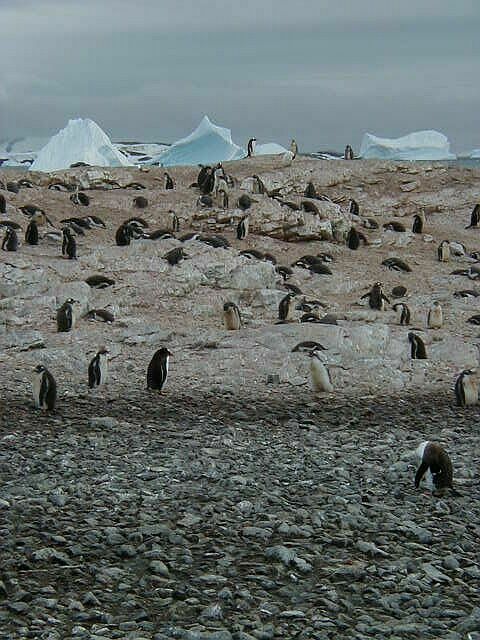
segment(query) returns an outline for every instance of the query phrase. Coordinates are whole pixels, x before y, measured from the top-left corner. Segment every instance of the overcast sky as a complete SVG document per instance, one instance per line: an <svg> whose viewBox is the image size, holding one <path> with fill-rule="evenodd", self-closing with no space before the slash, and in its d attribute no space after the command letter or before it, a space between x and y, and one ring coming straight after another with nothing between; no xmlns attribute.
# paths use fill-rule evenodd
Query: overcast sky
<svg viewBox="0 0 480 640"><path fill-rule="evenodd" d="M302 150L341 149L349 142L358 151L364 131L393 138L420 129L435 129L447 134L455 152L480 147L480 53L478 49L480 26L480 0L236 0L0 0L0 140L17 136L48 136L62 128L70 117L91 117L115 140L173 141L188 134L206 113L216 123L231 128L234 140L242 144L253 134L260 142L275 141L286 144L295 136Z"/></svg>

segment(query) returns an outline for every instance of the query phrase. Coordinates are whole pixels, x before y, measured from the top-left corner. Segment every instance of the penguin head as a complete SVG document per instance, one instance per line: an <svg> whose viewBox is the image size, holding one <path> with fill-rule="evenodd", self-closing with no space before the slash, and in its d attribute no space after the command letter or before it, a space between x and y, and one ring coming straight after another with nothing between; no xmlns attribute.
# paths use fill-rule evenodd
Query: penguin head
<svg viewBox="0 0 480 640"><path fill-rule="evenodd" d="M158 350L158 356L164 359L173 355L168 349L164 347Z"/></svg>
<svg viewBox="0 0 480 640"><path fill-rule="evenodd" d="M101 355L108 354L110 353L108 349L105 347L101 347L97 353L97 355Z"/></svg>
<svg viewBox="0 0 480 640"><path fill-rule="evenodd" d="M39 364L34 368L34 372L37 373L42 373L47 370L46 369L44 365Z"/></svg>

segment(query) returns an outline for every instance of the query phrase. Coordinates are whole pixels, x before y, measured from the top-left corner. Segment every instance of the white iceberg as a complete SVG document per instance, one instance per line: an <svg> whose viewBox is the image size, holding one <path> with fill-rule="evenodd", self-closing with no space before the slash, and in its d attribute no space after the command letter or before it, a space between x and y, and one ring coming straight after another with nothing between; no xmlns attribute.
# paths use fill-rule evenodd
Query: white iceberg
<svg viewBox="0 0 480 640"><path fill-rule="evenodd" d="M92 166L111 167L131 166L131 162L116 148L102 129L93 121L89 119L73 119L68 122L67 126L52 137L49 141L39 152L34 162L30 167L30 171L42 171L47 172L65 169L76 163L81 162Z"/></svg>
<svg viewBox="0 0 480 640"><path fill-rule="evenodd" d="M159 164L163 166L209 164L244 158L247 152L232 141L231 133L229 129L217 126L210 121L205 115L197 128L188 136L174 143L166 150L153 158L148 164Z"/></svg>
<svg viewBox="0 0 480 640"><path fill-rule="evenodd" d="M446 136L436 131L431 130L425 131L414 132L402 137L395 139L381 138L365 132L361 145L360 156L364 159L409 160L452 160L457 159L455 155L450 153L450 144Z"/></svg>
<svg viewBox="0 0 480 640"><path fill-rule="evenodd" d="M469 151L462 154L458 157L473 159L480 159L480 149L476 149Z"/></svg>

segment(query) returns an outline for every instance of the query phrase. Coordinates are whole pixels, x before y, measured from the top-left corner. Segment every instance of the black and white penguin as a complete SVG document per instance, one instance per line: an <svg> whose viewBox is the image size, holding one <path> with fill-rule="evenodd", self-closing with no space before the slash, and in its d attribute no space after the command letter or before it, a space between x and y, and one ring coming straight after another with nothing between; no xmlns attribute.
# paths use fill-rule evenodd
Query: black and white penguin
<svg viewBox="0 0 480 640"><path fill-rule="evenodd" d="M404 303L397 303L393 305L393 310L396 311L400 310L400 314L399 325L409 325L410 323L411 315L409 307Z"/></svg>
<svg viewBox="0 0 480 640"><path fill-rule="evenodd" d="M88 224L90 229L91 228L101 228L106 229L106 225L104 221L98 216L94 215L89 215L91 216L85 216L84 219Z"/></svg>
<svg viewBox="0 0 480 640"><path fill-rule="evenodd" d="M4 238L2 244L2 250L12 252L17 252L19 245L18 237L16 231L11 227L7 227Z"/></svg>
<svg viewBox="0 0 480 640"><path fill-rule="evenodd" d="M66 256L70 259L77 259L77 247L75 238L70 228L69 227L65 227L62 232L63 237L62 244L62 255Z"/></svg>
<svg viewBox="0 0 480 640"><path fill-rule="evenodd" d="M2 214L6 214L6 199L4 195L2 194L0 194L0 213Z"/></svg>
<svg viewBox="0 0 480 640"><path fill-rule="evenodd" d="M275 270L282 278L285 281L290 277L293 275L293 270L289 267L288 267L280 265L275 267Z"/></svg>
<svg viewBox="0 0 480 640"><path fill-rule="evenodd" d="M239 208L243 211L245 211L250 208L252 204L256 201L246 194L242 194L239 198L238 200L238 204Z"/></svg>
<svg viewBox="0 0 480 640"><path fill-rule="evenodd" d="M77 188L77 191L70 196L70 199L73 204L77 205L88 206L90 202L89 198L85 193L81 192L80 193Z"/></svg>
<svg viewBox="0 0 480 640"><path fill-rule="evenodd" d="M448 240L443 240L438 247L437 251L438 261L443 262L449 262L450 258L450 244Z"/></svg>
<svg viewBox="0 0 480 640"><path fill-rule="evenodd" d="M248 141L247 148L247 156L250 157L254 156L255 152L256 142L256 138L252 138Z"/></svg>
<svg viewBox="0 0 480 640"><path fill-rule="evenodd" d="M344 151L344 159L347 160L352 160L354 159L354 155L352 147L348 144L347 144Z"/></svg>
<svg viewBox="0 0 480 640"><path fill-rule="evenodd" d="M31 220L27 227L25 234L25 243L32 245L38 245L39 237L38 228L37 224L35 220Z"/></svg>
<svg viewBox="0 0 480 640"><path fill-rule="evenodd" d="M352 226L349 231L347 235L346 242L348 247L352 250L357 250L360 244L360 241L363 241L364 245L368 243L365 235L358 231Z"/></svg>
<svg viewBox="0 0 480 640"><path fill-rule="evenodd" d="M394 257L383 260L381 264L392 270L406 272L411 272L412 270L410 266L406 262L401 259Z"/></svg>
<svg viewBox="0 0 480 640"><path fill-rule="evenodd" d="M57 311L57 332L70 332L74 326L76 321L76 314L74 306L77 301L69 297Z"/></svg>
<svg viewBox="0 0 480 640"><path fill-rule="evenodd" d="M383 224L383 228L386 230L397 232L403 232L407 231L404 224L394 220Z"/></svg>
<svg viewBox="0 0 480 640"><path fill-rule="evenodd" d="M404 285L399 285L392 288L391 295L396 298L400 298L405 296L407 293L407 289Z"/></svg>
<svg viewBox="0 0 480 640"><path fill-rule="evenodd" d="M427 316L427 327L431 329L440 329L443 325L443 313L442 308L439 302L435 301L432 306L428 311Z"/></svg>
<svg viewBox="0 0 480 640"><path fill-rule="evenodd" d="M423 233L423 227L424 223L423 216L416 214L413 219L412 232L416 234L419 234Z"/></svg>
<svg viewBox="0 0 480 640"><path fill-rule="evenodd" d="M411 359L427 359L426 349L423 340L419 336L412 332L408 332L408 339L411 344Z"/></svg>
<svg viewBox="0 0 480 640"><path fill-rule="evenodd" d="M114 321L114 314L106 309L90 309L84 317L91 321L97 321L112 324Z"/></svg>
<svg viewBox="0 0 480 640"><path fill-rule="evenodd" d="M126 246L130 245L133 236L132 229L130 223L122 223L116 232L115 237L116 242L117 246Z"/></svg>
<svg viewBox="0 0 480 640"><path fill-rule="evenodd" d="M369 305L371 309L383 311L385 310L385 302L390 304L390 300L387 298L383 292L382 285L379 281L373 285L371 290L366 294L361 297L361 299L368 298Z"/></svg>
<svg viewBox="0 0 480 640"><path fill-rule="evenodd" d="M362 224L366 229L375 230L379 228L379 225L377 221L372 218L366 218L362 220Z"/></svg>
<svg viewBox="0 0 480 640"><path fill-rule="evenodd" d="M146 239L155 240L171 239L175 237L169 229L159 229L146 233L144 233L142 237Z"/></svg>
<svg viewBox="0 0 480 640"><path fill-rule="evenodd" d="M176 247L168 252L162 257L172 266L177 265L179 262L187 257L182 247Z"/></svg>
<svg viewBox="0 0 480 640"><path fill-rule="evenodd" d="M457 406L463 407L473 405L478 403L479 395L478 382L476 376L476 370L469 369L463 371L457 376L454 389Z"/></svg>
<svg viewBox="0 0 480 640"><path fill-rule="evenodd" d="M470 298L475 298L479 296L480 292L479 291L471 290L460 290L453 293L454 297L461 298L469 299Z"/></svg>
<svg viewBox="0 0 480 640"><path fill-rule="evenodd" d="M474 227L478 227L478 226L480 222L480 204L476 204L472 210L470 223L466 228L465 226L466 229Z"/></svg>
<svg viewBox="0 0 480 640"><path fill-rule="evenodd" d="M295 140L296 139L292 139L290 145L290 150L292 154L293 155L292 160L295 159L298 154L298 146Z"/></svg>
<svg viewBox="0 0 480 640"><path fill-rule="evenodd" d="M305 190L304 195L306 198L315 199L317 198L317 191L312 181L308 182L306 187Z"/></svg>
<svg viewBox="0 0 480 640"><path fill-rule="evenodd" d="M315 392L323 392L332 393L334 389L329 371L321 359L318 351L315 349L308 354L311 359L310 362L310 378L312 387Z"/></svg>
<svg viewBox="0 0 480 640"><path fill-rule="evenodd" d="M294 293L289 293L280 301L278 310L279 320L283 322L287 322L292 320L295 307L294 299L295 295Z"/></svg>
<svg viewBox="0 0 480 640"><path fill-rule="evenodd" d="M170 215L171 213L172 219L172 231L175 232L179 232L180 230L180 222L178 217L174 210L169 210Z"/></svg>
<svg viewBox="0 0 480 640"><path fill-rule="evenodd" d="M429 489L436 490L453 489L453 473L451 460L443 447L435 442L425 441L420 444L415 452L420 464L415 476L415 488L419 488L422 479L427 473L426 482Z"/></svg>
<svg viewBox="0 0 480 640"><path fill-rule="evenodd" d="M468 318L467 321L468 323L476 325L480 325L480 317L479 313Z"/></svg>
<svg viewBox="0 0 480 640"><path fill-rule="evenodd" d="M353 199L351 199L350 202L350 206L349 213L353 215L359 215L359 206L357 202Z"/></svg>
<svg viewBox="0 0 480 640"><path fill-rule="evenodd" d="M166 172L164 172L165 182L165 189L168 190L173 190L174 188L174 182L171 176Z"/></svg>
<svg viewBox="0 0 480 640"><path fill-rule="evenodd" d="M249 229L249 216L247 215L243 217L242 217L237 226L237 239L239 240L243 240L248 235Z"/></svg>
<svg viewBox="0 0 480 640"><path fill-rule="evenodd" d="M238 330L242 327L241 315L237 305L232 302L226 302L223 307L223 316L225 328L228 330Z"/></svg>
<svg viewBox="0 0 480 640"><path fill-rule="evenodd" d="M108 349L102 348L97 353L90 362L88 368L88 385L90 389L101 385L106 382L108 374Z"/></svg>
<svg viewBox="0 0 480 640"><path fill-rule="evenodd" d="M57 397L57 386L54 378L47 368L42 365L37 365L34 370L32 384L34 404L36 408L40 408L46 411L54 411Z"/></svg>
<svg viewBox="0 0 480 640"><path fill-rule="evenodd" d="M315 350L328 350L324 346L317 342L313 341L304 341L297 344L292 350L292 352L308 353L309 354Z"/></svg>
<svg viewBox="0 0 480 640"><path fill-rule="evenodd" d="M88 277L85 281L90 287L98 289L102 289L106 288L115 284L115 280L99 274Z"/></svg>
<svg viewBox="0 0 480 640"><path fill-rule="evenodd" d="M169 367L169 360L172 354L167 348L162 347L154 353L147 370L147 388L161 391L167 380Z"/></svg>

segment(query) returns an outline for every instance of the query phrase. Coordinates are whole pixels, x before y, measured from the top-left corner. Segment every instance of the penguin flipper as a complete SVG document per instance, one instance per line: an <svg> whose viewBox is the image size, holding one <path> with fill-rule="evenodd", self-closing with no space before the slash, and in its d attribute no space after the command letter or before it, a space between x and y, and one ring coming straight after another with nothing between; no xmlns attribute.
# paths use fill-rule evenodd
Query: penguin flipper
<svg viewBox="0 0 480 640"><path fill-rule="evenodd" d="M415 476L415 488L418 488L421 480L428 469L429 468L429 464L423 461L422 462L419 467Z"/></svg>

